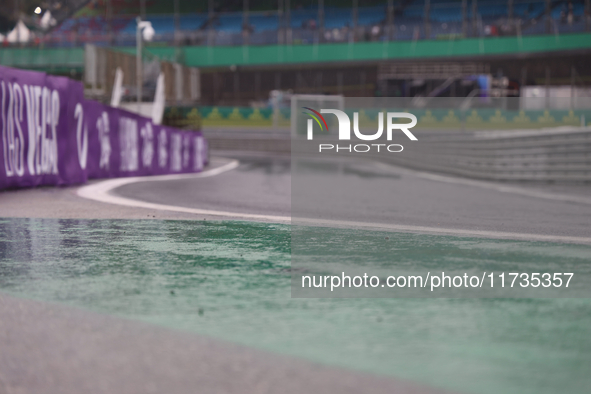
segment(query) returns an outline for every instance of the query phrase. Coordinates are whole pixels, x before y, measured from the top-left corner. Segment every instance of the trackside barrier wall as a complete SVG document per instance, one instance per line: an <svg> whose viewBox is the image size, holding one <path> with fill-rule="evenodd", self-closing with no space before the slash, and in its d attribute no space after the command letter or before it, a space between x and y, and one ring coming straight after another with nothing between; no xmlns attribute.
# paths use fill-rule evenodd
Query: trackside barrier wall
<svg viewBox="0 0 591 394"><path fill-rule="evenodd" d="M197 172L201 171L208 161L208 144L201 133L181 130L153 124L150 119L122 110L84 99L82 84L63 77L50 76L43 73L18 70L0 66L0 189L49 185L66 185L84 183L87 179Z"/></svg>
<svg viewBox="0 0 591 394"><path fill-rule="evenodd" d="M391 163L412 168L486 180L527 182L531 181L554 182L591 182L591 128L562 127L542 130L515 130L483 131L472 133L418 133L419 143L408 143L404 145L404 153L379 157Z"/></svg>

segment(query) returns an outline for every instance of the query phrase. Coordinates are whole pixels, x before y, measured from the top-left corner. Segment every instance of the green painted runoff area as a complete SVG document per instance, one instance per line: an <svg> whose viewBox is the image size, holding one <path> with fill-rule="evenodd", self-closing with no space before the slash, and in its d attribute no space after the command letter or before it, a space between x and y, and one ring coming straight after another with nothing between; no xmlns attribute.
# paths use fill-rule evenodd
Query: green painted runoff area
<svg viewBox="0 0 591 394"><path fill-rule="evenodd" d="M520 53L532 53L587 49L591 47L591 33L577 33L575 34L530 36L520 37L499 37L440 40L365 42L310 45L227 46L210 47L206 46L185 46L177 48L153 44L146 47L147 53L154 55L163 60L175 61L194 67L250 66L263 65L321 63L352 61L374 61L398 59L478 56L489 55L508 55ZM63 68L82 68L84 48L50 48L46 49L28 48L0 48L0 64L7 66L48 70ZM127 53L135 54L135 47L116 48Z"/></svg>
<svg viewBox="0 0 591 394"><path fill-rule="evenodd" d="M0 291L17 296L70 305L218 338L330 365L407 379L461 393L506 394L584 393L591 385L591 299L403 299L397 298L305 299L291 298L292 228L287 225L241 222L116 220L0 219ZM540 270L589 261L591 246L536 242L468 238L342 229L341 236L347 232L362 239L365 250L374 250L371 243L383 243L387 237L393 253L385 255L369 254L376 264L386 264L393 259L411 259L417 264L451 264L468 265L485 260L491 264L518 261Z"/></svg>

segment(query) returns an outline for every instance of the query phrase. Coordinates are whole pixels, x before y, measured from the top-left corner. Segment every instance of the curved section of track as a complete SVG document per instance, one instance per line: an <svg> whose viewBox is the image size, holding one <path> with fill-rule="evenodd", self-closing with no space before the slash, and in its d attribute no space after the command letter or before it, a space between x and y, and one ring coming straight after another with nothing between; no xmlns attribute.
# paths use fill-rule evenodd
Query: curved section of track
<svg viewBox="0 0 591 394"><path fill-rule="evenodd" d="M564 195L533 189L458 179L414 172L377 163L364 163L339 174L351 177L352 182L366 178L387 178L395 198L384 199L383 205L371 207L380 215L379 220L367 220L353 212L345 221L323 221L316 219L305 219L300 223L351 227L387 229L397 231L447 234L451 235L582 243L591 243L591 229L588 225L591 221L590 198L584 195ZM130 206L259 221L289 222L291 214L291 187L290 162L288 158L247 158L240 161L229 161L217 167L199 174L180 175L146 178L128 178L108 180L81 188L78 192L80 196L104 202Z"/></svg>
<svg viewBox="0 0 591 394"><path fill-rule="evenodd" d="M196 174L185 174L144 177L117 178L82 187L78 190L77 194L82 197L101 202L127 206L177 212L254 220L289 222L290 217L269 214L257 213L241 210L234 212L225 211L222 207L224 202L220 201L222 196L235 196L236 194L230 191L208 195L212 183L207 181L208 178L220 175L235 169L240 166L238 160L229 160L224 164L220 164L216 167ZM197 198L200 203L201 208L194 207L189 204L178 205L178 202L165 202L180 198L181 202L195 198L195 194L199 194L201 198ZM115 189L124 191L128 189L132 190L131 198L125 197L125 193L121 195L111 194ZM218 204L211 205L207 208L203 208L205 197L212 197ZM261 202L259 198L254 198L252 206L257 207ZM221 184L233 187L234 182L224 180ZM247 204L251 200L245 199L243 203ZM144 199L138 199L138 195L144 196ZM159 196L162 192L165 196ZM154 199L161 202L153 202Z"/></svg>

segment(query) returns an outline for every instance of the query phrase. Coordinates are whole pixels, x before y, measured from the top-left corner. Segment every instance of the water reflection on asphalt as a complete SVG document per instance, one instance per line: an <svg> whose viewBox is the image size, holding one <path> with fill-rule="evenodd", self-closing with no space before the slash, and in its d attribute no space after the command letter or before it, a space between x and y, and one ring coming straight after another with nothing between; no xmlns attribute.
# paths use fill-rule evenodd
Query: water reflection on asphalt
<svg viewBox="0 0 591 394"><path fill-rule="evenodd" d="M290 295L290 267L291 235L290 226L239 222L1 219L0 224L0 290L14 295L67 304L212 336L328 364L415 380L438 387L470 393L581 393L591 388L591 301L587 299L293 299ZM413 235L413 244L419 248L433 242L434 236ZM391 236L400 253L404 253L405 235ZM482 240L482 245L493 243L501 250L505 241ZM452 237L437 237L441 244L458 240ZM534 249L537 243L522 243ZM429 259L428 253L417 258Z"/></svg>

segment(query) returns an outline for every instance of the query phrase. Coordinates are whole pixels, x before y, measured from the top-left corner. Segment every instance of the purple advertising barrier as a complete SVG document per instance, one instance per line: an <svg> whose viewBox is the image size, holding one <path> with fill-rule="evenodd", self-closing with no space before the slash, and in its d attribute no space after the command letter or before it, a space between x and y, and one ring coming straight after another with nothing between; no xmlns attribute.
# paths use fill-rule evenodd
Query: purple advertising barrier
<svg viewBox="0 0 591 394"><path fill-rule="evenodd" d="M88 179L105 178L112 177L115 169L118 165L117 157L114 156L113 149L118 146L117 130L118 126L118 120L116 110L97 102L91 101L85 101L83 107L85 120L88 133L88 148L86 160L86 168Z"/></svg>
<svg viewBox="0 0 591 394"><path fill-rule="evenodd" d="M95 102L87 101L84 110L88 120L89 140L88 162L87 164L88 178L96 178L159 175L177 173L200 172L207 163L207 143L200 132L183 131L164 126L156 125L149 119L127 111L106 106Z"/></svg>
<svg viewBox="0 0 591 394"><path fill-rule="evenodd" d="M81 84L62 77L47 76L47 74L0 67L0 114L1 140L0 188L15 187L27 187L41 185L58 185L85 182L86 173L75 160L77 158L70 153L76 150L76 129L74 125L75 108L81 104L83 97L83 89Z"/></svg>
<svg viewBox="0 0 591 394"><path fill-rule="evenodd" d="M96 102L84 100L82 84L63 77L49 76L43 73L18 70L0 66L0 189L44 185L63 185L83 183L89 178L100 178L198 172L208 164L208 144L200 132L184 131L153 124L150 119L119 109L106 106Z"/></svg>
<svg viewBox="0 0 591 394"><path fill-rule="evenodd" d="M86 165L88 150L88 131L84 118L84 96L82 84L64 77L46 76L46 85L52 93L51 97L53 116L59 112L57 133L58 167L58 185L66 185L86 182L87 178Z"/></svg>
<svg viewBox="0 0 591 394"><path fill-rule="evenodd" d="M29 132L29 121L33 114L26 111L26 99L20 79L24 76L29 80L31 85L43 85L46 75L42 73L20 73L13 69L0 66L0 110L1 128L2 160L0 160L0 187L34 186L38 180L30 175L28 165L34 170L34 155L30 164L28 158L28 132L36 134L35 123L31 123L32 128ZM30 99L29 85L24 87Z"/></svg>

